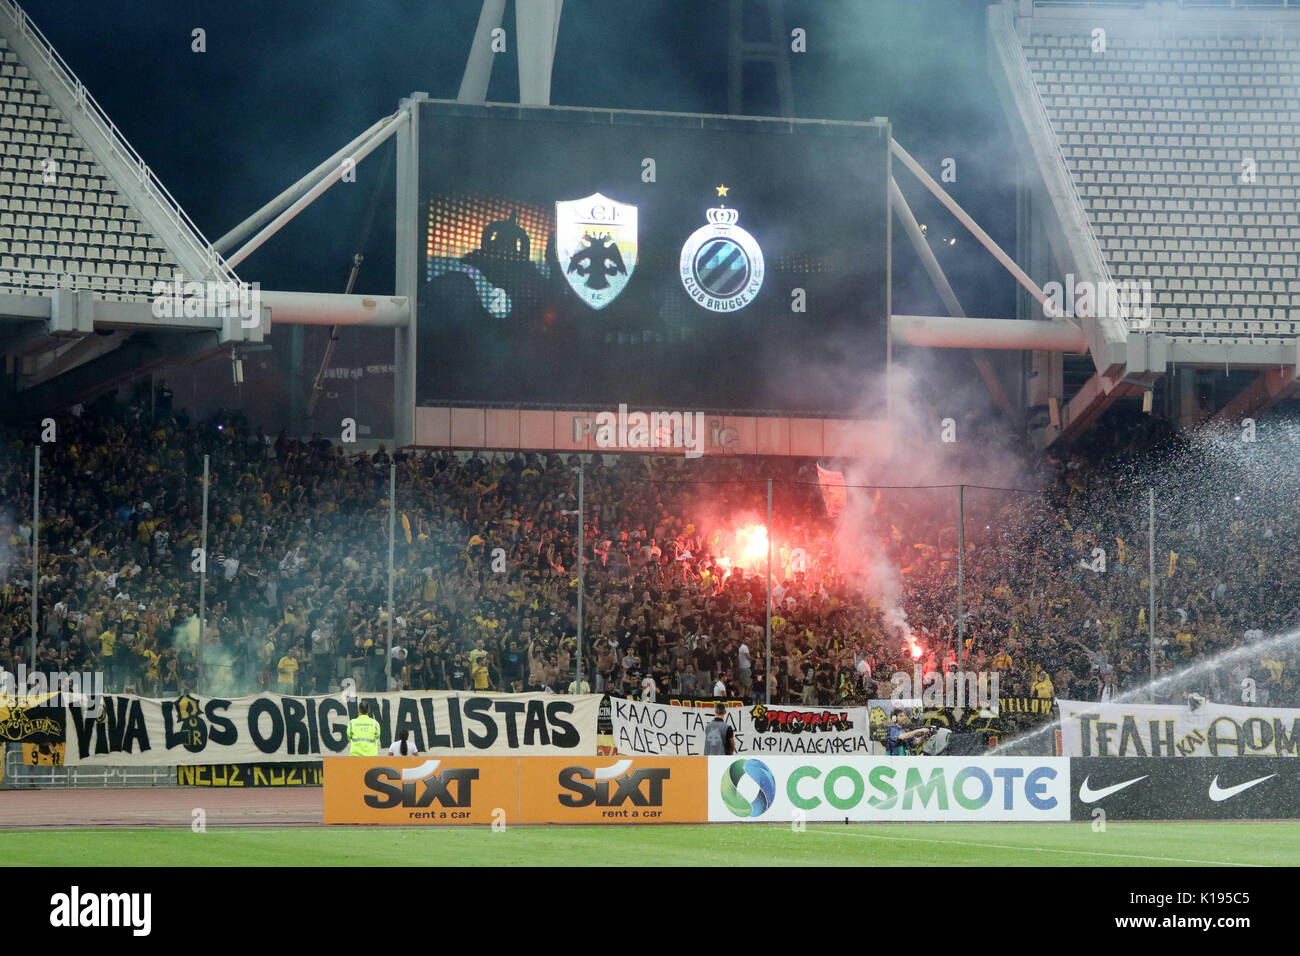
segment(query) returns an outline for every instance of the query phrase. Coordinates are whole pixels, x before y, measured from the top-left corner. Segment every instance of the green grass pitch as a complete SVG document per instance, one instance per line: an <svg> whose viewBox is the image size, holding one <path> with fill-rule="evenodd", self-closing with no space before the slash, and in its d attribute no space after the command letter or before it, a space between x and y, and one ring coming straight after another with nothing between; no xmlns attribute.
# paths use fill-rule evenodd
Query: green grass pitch
<svg viewBox="0 0 1300 956"><path fill-rule="evenodd" d="M1089 823L1031 824L903 824L809 825L803 833L778 825L511 827L500 833L485 827L409 828L381 827L213 828L201 834L185 829L65 829L0 831L0 864L11 866L358 866L377 865L502 866L522 865L701 866L1205 866L1294 865L1300 858L1300 822L1180 823L1110 822L1104 832L1095 832Z"/></svg>

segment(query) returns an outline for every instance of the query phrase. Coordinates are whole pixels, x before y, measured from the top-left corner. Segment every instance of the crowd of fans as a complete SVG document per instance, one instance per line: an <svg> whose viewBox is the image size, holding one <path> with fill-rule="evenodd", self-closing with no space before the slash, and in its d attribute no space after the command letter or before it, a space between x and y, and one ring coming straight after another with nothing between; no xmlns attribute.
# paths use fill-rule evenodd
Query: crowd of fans
<svg viewBox="0 0 1300 956"><path fill-rule="evenodd" d="M1061 458L1036 458L1042 494L988 493L971 508L964 560L964 644L958 649L953 491L913 493L850 488L847 512L831 518L811 460L600 455L586 458L583 675L577 677L577 456L358 451L317 436L306 442L268 434L234 417L207 423L109 406L58 421L57 440L43 444L37 670L105 672L109 689L165 697L189 688L215 695L335 692L349 681L360 691L407 688L573 692L587 689L663 701L675 696L762 699L770 674L773 701L826 706L890 696L893 673L961 668L1000 673L1000 695L1105 699L1141 685L1151 673L1147 613L1146 489L1160 461L1192 461L1187 440L1150 425L1105 430ZM1161 500L1155 671L1161 674L1296 625L1300 612L1300 548L1295 495L1276 494L1252 512L1231 510L1230 465L1211 456L1168 470ZM0 432L0 667L30 669L31 454L33 434ZM1260 704L1300 705L1297 653L1288 647L1201 672L1186 689L1231 702L1251 680ZM766 478L775 478L772 658L765 657L766 566L746 567L726 549L735 523L766 511ZM200 642L198 619L203 454L210 456L205 629ZM395 615L388 621L389 465L396 465Z"/></svg>

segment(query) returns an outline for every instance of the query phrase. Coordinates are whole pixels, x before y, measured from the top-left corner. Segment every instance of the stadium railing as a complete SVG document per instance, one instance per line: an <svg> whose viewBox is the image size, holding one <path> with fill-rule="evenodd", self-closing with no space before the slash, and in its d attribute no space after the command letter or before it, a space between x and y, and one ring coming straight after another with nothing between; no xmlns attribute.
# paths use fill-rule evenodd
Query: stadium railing
<svg viewBox="0 0 1300 956"><path fill-rule="evenodd" d="M85 788L116 788L173 787L177 785L177 768L173 766L137 767L102 766L87 767L35 766L24 763L22 745L10 744L4 755L4 771L0 789Z"/></svg>

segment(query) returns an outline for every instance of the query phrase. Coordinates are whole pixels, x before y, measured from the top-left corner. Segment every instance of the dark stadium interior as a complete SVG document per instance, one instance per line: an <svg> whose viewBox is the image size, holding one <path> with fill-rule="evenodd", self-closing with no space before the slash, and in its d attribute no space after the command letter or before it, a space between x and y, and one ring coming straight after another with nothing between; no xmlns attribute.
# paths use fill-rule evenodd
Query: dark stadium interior
<svg viewBox="0 0 1300 956"><path fill-rule="evenodd" d="M318 825L335 863L358 851L409 861L439 827L575 826L543 851L586 866L597 853L575 827L614 823L722 824L696 848L712 865L766 866L763 847L818 824L832 863L913 850L922 862L980 865L979 852L1062 866L1284 863L1300 833L1255 842L1155 824L1300 820L1300 321L1300 0L368 0L364 3L0 0L0 792L0 830L86 825L203 831L201 793L215 788L213 828L266 826L268 862L282 865L276 826ZM931 832L867 832L879 824L954 824L952 847ZM99 713L69 676L103 677ZM781 862L820 867L820 853L797 845ZM1107 817L1151 828L1105 836ZM392 844L352 847L391 823Z"/></svg>

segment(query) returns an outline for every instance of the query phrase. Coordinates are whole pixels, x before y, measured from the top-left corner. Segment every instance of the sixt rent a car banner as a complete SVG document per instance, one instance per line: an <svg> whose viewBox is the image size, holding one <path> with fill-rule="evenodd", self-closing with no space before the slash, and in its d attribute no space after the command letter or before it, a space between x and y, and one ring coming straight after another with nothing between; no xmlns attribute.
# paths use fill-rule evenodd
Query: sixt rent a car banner
<svg viewBox="0 0 1300 956"><path fill-rule="evenodd" d="M131 766L292 762L348 753L347 724L357 712L357 698L338 696L296 697L269 694L231 699L184 695L174 699L151 699L125 695L105 695L98 717L78 706L67 706L64 764ZM420 753L451 756L498 755L564 756L570 754L590 755L596 753L596 726L600 695L484 694L431 691L361 695L380 725L382 749L405 730Z"/></svg>
<svg viewBox="0 0 1300 956"><path fill-rule="evenodd" d="M329 757L324 759L323 823L328 824L376 823L401 825L510 824L519 822L518 760L506 757Z"/></svg>
<svg viewBox="0 0 1300 956"><path fill-rule="evenodd" d="M759 754L708 758L708 818L710 822L790 822L796 820L835 822L938 821L1064 821L1070 819L1069 761L1063 758L867 757L857 756L842 758L771 756Z"/></svg>
<svg viewBox="0 0 1300 956"><path fill-rule="evenodd" d="M1063 753L1072 757L1277 757L1294 758L1300 755L1300 709L1291 709L1205 703L1198 706L1079 702L1059 699Z"/></svg>
<svg viewBox="0 0 1300 956"><path fill-rule="evenodd" d="M520 760L520 819L527 823L698 823L707 820L706 779L708 761L698 758L672 757L663 758L590 757L584 758L530 758Z"/></svg>
<svg viewBox="0 0 1300 956"><path fill-rule="evenodd" d="M701 823L707 820L707 761L698 758L538 757L470 757L442 758L421 756L409 758L379 757L341 757L324 759L324 822L423 825L546 823Z"/></svg>

